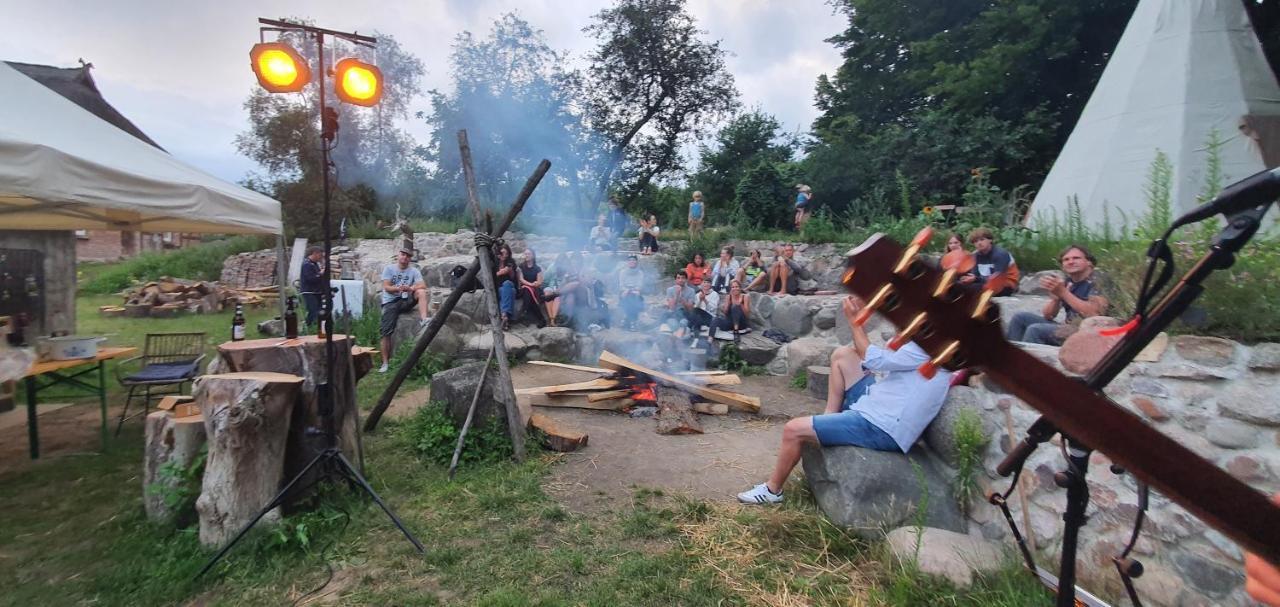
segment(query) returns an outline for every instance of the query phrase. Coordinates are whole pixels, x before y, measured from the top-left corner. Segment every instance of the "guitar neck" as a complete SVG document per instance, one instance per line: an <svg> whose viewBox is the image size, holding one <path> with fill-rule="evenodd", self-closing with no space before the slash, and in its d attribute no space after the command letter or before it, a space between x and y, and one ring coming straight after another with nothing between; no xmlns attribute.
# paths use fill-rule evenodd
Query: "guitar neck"
<svg viewBox="0 0 1280 607"><path fill-rule="evenodd" d="M992 345L984 371L1012 393L1038 410L1063 433L1091 448L1100 451L1132 474L1250 551L1260 554L1272 562L1280 562L1280 509L1263 495L1144 422L1140 418L1078 380L1069 378L1025 351L1007 342Z"/></svg>

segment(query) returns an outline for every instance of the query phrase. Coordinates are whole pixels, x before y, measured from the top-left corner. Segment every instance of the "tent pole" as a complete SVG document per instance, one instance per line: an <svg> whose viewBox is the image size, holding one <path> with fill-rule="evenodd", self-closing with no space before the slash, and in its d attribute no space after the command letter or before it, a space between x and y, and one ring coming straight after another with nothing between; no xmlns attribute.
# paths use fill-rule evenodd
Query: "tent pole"
<svg viewBox="0 0 1280 607"><path fill-rule="evenodd" d="M279 292L279 318L283 321L286 315L287 302L288 272L288 266L286 259L284 245L284 236L281 232L276 238L277 264L276 273Z"/></svg>

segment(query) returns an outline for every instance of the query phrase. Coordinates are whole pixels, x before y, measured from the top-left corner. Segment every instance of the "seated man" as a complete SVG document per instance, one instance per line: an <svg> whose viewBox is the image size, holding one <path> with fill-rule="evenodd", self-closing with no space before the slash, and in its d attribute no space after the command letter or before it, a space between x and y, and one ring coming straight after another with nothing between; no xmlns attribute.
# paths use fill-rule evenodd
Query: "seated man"
<svg viewBox="0 0 1280 607"><path fill-rule="evenodd" d="M794 259L795 251L795 245L788 243L781 247L768 271L768 294L775 295L789 294L794 295L799 292L799 279L811 279L810 273L799 262Z"/></svg>
<svg viewBox="0 0 1280 607"><path fill-rule="evenodd" d="M968 240L974 247L974 256L975 266L973 271L961 276L957 282L981 290L993 276L1000 275L1004 278L1006 286L994 294L998 296L1008 296L1013 294L1018 284L1020 276L1017 265L1013 257L1007 250L995 245L993 232L987 228L976 228L969 233Z"/></svg>
<svg viewBox="0 0 1280 607"><path fill-rule="evenodd" d="M412 250L400 249L397 258L397 263L387 265L382 272L381 311L380 331L382 364L378 373L387 373L393 349L392 339L398 323L398 318L401 313L417 309L420 317L420 324L424 326L429 322L428 307L430 296L419 269L411 264Z"/></svg>
<svg viewBox="0 0 1280 607"><path fill-rule="evenodd" d="M623 315L621 325L624 330L635 330L638 317L644 307L642 292L644 285L644 272L638 268L638 261L636 255L630 255L625 267L620 270L618 275L619 289L619 306Z"/></svg>
<svg viewBox="0 0 1280 607"><path fill-rule="evenodd" d="M613 250L615 238L613 232L606 224L607 219L605 215L598 215L597 224L590 229L589 240L593 249L597 251L608 251Z"/></svg>
<svg viewBox="0 0 1280 607"><path fill-rule="evenodd" d="M863 305L863 301L851 296L844 300L843 312L852 329L853 344L836 349L831 356L831 369L825 414L791 419L784 427L782 442L773 473L768 480L738 495L739 502L750 504L777 503L783 500L783 487L791 471L801 459L802 446L806 443L816 443L823 447L853 445L876 450L908 452L941 408L945 400L952 374L940 368L932 379L925 379L916 369L931 358L916 343L910 342L897 351L871 345L865 331L852 321ZM883 373L884 378L877 380L867 371Z"/></svg>
<svg viewBox="0 0 1280 607"><path fill-rule="evenodd" d="M687 276L684 270L676 272L674 285L666 290L666 320L673 325L669 327L672 331L678 331L680 321L684 320L690 326L694 325L693 313L696 297L696 291L687 284Z"/></svg>
<svg viewBox="0 0 1280 607"><path fill-rule="evenodd" d="M1040 286L1049 292L1051 299L1045 304L1040 315L1028 312L1020 312L1011 318L1007 331L1007 338L1012 341L1059 346L1072 331L1069 325L1078 325L1083 318L1105 314L1109 305L1109 297L1105 277L1094 269L1095 259L1084 246L1072 244L1060 253L1059 260L1063 271L1068 279L1064 281L1060 276L1047 276L1040 279ZM1064 308L1065 312L1064 324L1060 324L1055 320L1059 310Z"/></svg>

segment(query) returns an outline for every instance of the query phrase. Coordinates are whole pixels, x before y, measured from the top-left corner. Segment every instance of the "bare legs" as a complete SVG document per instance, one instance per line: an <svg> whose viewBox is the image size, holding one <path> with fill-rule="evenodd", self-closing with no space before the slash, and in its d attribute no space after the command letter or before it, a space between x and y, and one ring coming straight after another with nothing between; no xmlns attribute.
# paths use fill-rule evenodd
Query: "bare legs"
<svg viewBox="0 0 1280 607"><path fill-rule="evenodd" d="M791 472L801 459L803 444L818 442L813 426L812 416L791 419L784 427L782 441L773 472L767 482L768 489L776 494L781 493L782 488ZM862 378L861 359L853 346L842 346L834 351L831 356L830 375L825 413L835 413L839 411L843 401L844 392Z"/></svg>
<svg viewBox="0 0 1280 607"><path fill-rule="evenodd" d="M861 366L862 360L853 346L841 346L832 353L830 360L830 374L828 382L828 392L825 413L835 413L839 411L843 401L845 392L864 376Z"/></svg>
<svg viewBox="0 0 1280 607"><path fill-rule="evenodd" d="M780 260L773 263L770 267L768 273L768 285L767 294L780 296L787 294L786 287L790 273L790 268L785 261ZM776 282L777 290L773 289Z"/></svg>
<svg viewBox="0 0 1280 607"><path fill-rule="evenodd" d="M421 320L426 321L429 317L430 293L429 289L424 286L414 290L414 296L416 300L417 309Z"/></svg>

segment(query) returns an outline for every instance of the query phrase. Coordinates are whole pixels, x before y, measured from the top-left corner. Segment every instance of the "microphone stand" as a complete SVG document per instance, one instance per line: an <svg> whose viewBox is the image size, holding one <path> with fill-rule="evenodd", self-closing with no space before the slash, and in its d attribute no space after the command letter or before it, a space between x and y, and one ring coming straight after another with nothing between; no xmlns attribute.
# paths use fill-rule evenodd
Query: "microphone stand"
<svg viewBox="0 0 1280 607"><path fill-rule="evenodd" d="M1229 215L1227 225L1214 238L1210 249L1166 294L1146 318L1139 319L1139 324L1123 336L1082 380L1089 388L1100 391L1119 375L1154 338L1180 316L1203 291L1202 282L1215 271L1228 268L1234 264L1235 256L1260 228L1263 219L1273 202L1269 202ZM1055 484L1067 489L1067 503L1064 515L1063 542L1058 580L1057 607L1071 607L1076 604L1075 572L1079 529L1087 522L1086 510L1089 498L1086 477L1091 449L1063 433L1063 442L1069 468L1055 475ZM1057 428L1042 416L1028 430L1028 434L996 468L1003 477L1020 470L1037 446L1059 432ZM1028 562L1034 572L1034 563Z"/></svg>

